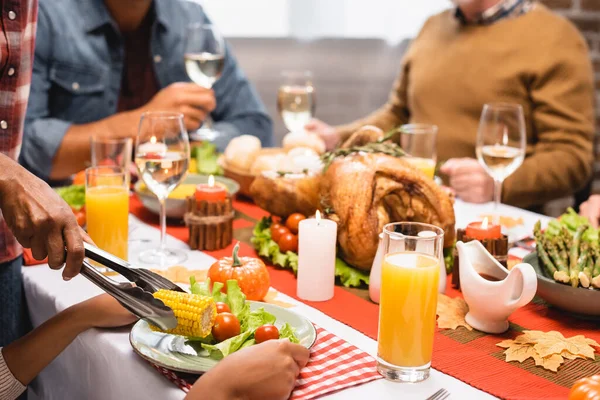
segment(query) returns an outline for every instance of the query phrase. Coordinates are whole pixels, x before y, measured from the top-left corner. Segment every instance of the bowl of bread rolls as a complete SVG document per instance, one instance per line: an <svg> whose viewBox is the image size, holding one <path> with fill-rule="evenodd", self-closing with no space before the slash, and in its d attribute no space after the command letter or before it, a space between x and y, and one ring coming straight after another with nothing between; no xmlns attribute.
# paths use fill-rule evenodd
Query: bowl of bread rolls
<svg viewBox="0 0 600 400"><path fill-rule="evenodd" d="M283 147L275 148L263 148L258 138L250 135L243 135L232 139L218 161L223 170L226 177L235 180L240 186L239 193L250 198L250 188L256 176L268 171L273 171L283 173L320 172L322 165L320 157L326 150L324 141L316 134L301 131L288 133L283 139Z"/></svg>

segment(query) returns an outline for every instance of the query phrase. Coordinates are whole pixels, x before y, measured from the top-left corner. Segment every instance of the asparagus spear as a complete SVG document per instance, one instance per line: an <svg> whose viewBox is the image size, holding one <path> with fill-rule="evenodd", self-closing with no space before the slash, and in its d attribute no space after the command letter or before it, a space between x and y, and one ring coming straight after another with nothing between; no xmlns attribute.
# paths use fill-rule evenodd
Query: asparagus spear
<svg viewBox="0 0 600 400"><path fill-rule="evenodd" d="M566 227L562 226L560 234L564 241L564 245L566 246L566 249L570 249L572 246L573 237L569 230Z"/></svg>
<svg viewBox="0 0 600 400"><path fill-rule="evenodd" d="M593 263L592 250L587 242L583 242L580 247L580 251L581 251L579 259L578 264L581 270L578 275L579 282L584 288L588 288L590 286L592 278Z"/></svg>
<svg viewBox="0 0 600 400"><path fill-rule="evenodd" d="M557 243L559 239L555 237L552 241L546 240L546 249L553 262L556 267L557 271L553 273L553 277L556 281L564 283L569 283L569 275L568 260L563 259L560 254Z"/></svg>
<svg viewBox="0 0 600 400"><path fill-rule="evenodd" d="M545 248L546 243L545 242L543 234L541 232L540 225L541 225L539 220L534 227L534 236L536 243L536 249L538 256L549 273L551 277L558 271L549 256Z"/></svg>
<svg viewBox="0 0 600 400"><path fill-rule="evenodd" d="M582 267L579 263L579 254L580 250L581 238L584 232L588 229L588 225L579 225L574 236L572 245L570 249L570 261L569 266L571 287L579 287L579 273Z"/></svg>

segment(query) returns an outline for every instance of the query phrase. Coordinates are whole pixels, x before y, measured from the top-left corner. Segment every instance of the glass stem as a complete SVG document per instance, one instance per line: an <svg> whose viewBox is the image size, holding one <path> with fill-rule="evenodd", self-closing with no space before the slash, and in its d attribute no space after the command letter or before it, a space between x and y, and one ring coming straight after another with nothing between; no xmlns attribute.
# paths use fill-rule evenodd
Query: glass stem
<svg viewBox="0 0 600 400"><path fill-rule="evenodd" d="M212 119L211 119L210 115L207 115L204 121L203 120L202 128L208 129L212 129L213 125Z"/></svg>
<svg viewBox="0 0 600 400"><path fill-rule="evenodd" d="M501 203L502 186L503 182L502 180L494 180L494 210L497 212Z"/></svg>
<svg viewBox="0 0 600 400"><path fill-rule="evenodd" d="M165 245L166 235L166 199L164 198L159 198L160 208L160 234L161 232L160 241L160 245L159 250L163 253L166 247Z"/></svg>

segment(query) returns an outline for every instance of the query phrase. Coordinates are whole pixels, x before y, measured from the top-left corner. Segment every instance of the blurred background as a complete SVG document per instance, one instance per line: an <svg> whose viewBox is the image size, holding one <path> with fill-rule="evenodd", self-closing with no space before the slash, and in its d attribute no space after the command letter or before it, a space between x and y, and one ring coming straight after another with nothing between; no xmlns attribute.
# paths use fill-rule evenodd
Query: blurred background
<svg viewBox="0 0 600 400"><path fill-rule="evenodd" d="M193 0L200 2L232 46L242 67L256 87L274 120L274 131L278 145L286 130L276 110L276 97L281 69L308 69L313 72L316 97L316 117L333 124L349 122L376 109L386 100L399 69L401 58L409 43L429 16L452 6L450 0L251 0ZM584 35L588 43L596 75L597 122L595 175L590 191L600 193L600 88L600 0L541 0L545 5L574 22ZM556 214L574 200L570 198L554 202L547 207L550 214Z"/></svg>

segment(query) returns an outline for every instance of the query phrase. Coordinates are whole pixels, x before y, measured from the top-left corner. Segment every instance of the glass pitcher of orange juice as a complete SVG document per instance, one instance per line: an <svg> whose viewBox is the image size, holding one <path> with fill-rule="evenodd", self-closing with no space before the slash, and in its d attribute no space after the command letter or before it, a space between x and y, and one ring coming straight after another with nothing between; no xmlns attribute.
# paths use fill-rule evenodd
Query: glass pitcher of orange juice
<svg viewBox="0 0 600 400"><path fill-rule="evenodd" d="M385 225L383 233L384 257L382 266L378 342L378 371L388 380L403 382L417 382L427 379L430 369L436 320L436 315L440 262L443 246L443 230L431 225L418 223L404 222Z"/></svg>
<svg viewBox="0 0 600 400"><path fill-rule="evenodd" d="M127 260L128 252L128 232L129 192L127 171L119 167L91 167L86 170L86 208L87 232L98 247L122 259ZM104 268L102 272L109 272Z"/></svg>

